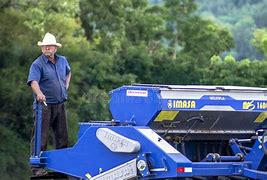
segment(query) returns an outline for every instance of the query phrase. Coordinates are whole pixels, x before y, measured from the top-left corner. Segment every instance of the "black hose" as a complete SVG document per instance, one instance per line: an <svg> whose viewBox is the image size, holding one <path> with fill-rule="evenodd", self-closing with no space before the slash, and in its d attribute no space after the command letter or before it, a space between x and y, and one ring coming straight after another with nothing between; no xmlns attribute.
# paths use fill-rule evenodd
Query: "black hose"
<svg viewBox="0 0 267 180"><path fill-rule="evenodd" d="M186 133L183 137L183 139L188 135L190 131L196 123L196 122L201 121L199 122L204 123L204 119L202 115L198 115L200 116L194 116L183 120L178 122L171 122L170 126L167 128L165 132L162 136L164 138L168 133L171 127L173 127L174 124L177 124L185 121L188 122L195 120L194 122L189 128Z"/></svg>

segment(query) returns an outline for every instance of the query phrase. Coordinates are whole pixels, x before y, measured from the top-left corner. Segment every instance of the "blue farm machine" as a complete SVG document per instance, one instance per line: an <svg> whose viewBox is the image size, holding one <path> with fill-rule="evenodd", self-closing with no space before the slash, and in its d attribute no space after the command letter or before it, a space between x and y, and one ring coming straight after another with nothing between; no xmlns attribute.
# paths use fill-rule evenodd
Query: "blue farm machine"
<svg viewBox="0 0 267 180"><path fill-rule="evenodd" d="M230 86L190 86L135 84L118 88L110 92L110 99L109 106L112 117L112 121L96 121L81 123L76 144L70 148L44 151L40 151L41 115L42 106L38 106L35 145L34 155L30 157L30 165L38 167L42 167L54 172L61 173L73 178L84 180L116 180L139 179L256 179L267 180L267 88L261 88Z"/></svg>

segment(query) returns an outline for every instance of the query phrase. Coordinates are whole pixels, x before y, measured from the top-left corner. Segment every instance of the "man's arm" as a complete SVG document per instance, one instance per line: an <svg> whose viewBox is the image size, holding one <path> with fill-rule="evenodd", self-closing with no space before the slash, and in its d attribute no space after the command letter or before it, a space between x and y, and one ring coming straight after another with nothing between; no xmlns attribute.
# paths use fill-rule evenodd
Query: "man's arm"
<svg viewBox="0 0 267 180"><path fill-rule="evenodd" d="M69 87L69 85L71 77L71 73L70 71L66 78L66 89L70 88Z"/></svg>
<svg viewBox="0 0 267 180"><path fill-rule="evenodd" d="M36 95L37 101L42 102L46 101L46 97L45 96L40 89L38 82L34 80L34 81L31 82L31 86L32 90Z"/></svg>

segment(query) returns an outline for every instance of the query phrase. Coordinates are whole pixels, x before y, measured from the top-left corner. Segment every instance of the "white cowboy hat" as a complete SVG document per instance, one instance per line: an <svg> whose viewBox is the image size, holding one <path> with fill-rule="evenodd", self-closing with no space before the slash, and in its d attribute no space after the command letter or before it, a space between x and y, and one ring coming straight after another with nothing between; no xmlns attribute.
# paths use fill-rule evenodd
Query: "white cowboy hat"
<svg viewBox="0 0 267 180"><path fill-rule="evenodd" d="M54 35L48 32L47 32L44 37L42 42L40 41L37 42L38 46L50 45L54 45L59 47L63 47L62 46L61 44L56 42L56 39Z"/></svg>

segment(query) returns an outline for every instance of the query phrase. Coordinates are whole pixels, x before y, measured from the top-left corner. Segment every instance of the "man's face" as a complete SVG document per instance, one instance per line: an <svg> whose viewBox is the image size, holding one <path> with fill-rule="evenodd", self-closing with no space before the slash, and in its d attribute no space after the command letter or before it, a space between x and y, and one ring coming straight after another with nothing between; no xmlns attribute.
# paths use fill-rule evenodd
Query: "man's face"
<svg viewBox="0 0 267 180"><path fill-rule="evenodd" d="M41 46L41 47L43 54L44 54L49 57L54 57L54 53L55 54L57 50L57 46L53 45L43 45L45 46Z"/></svg>

